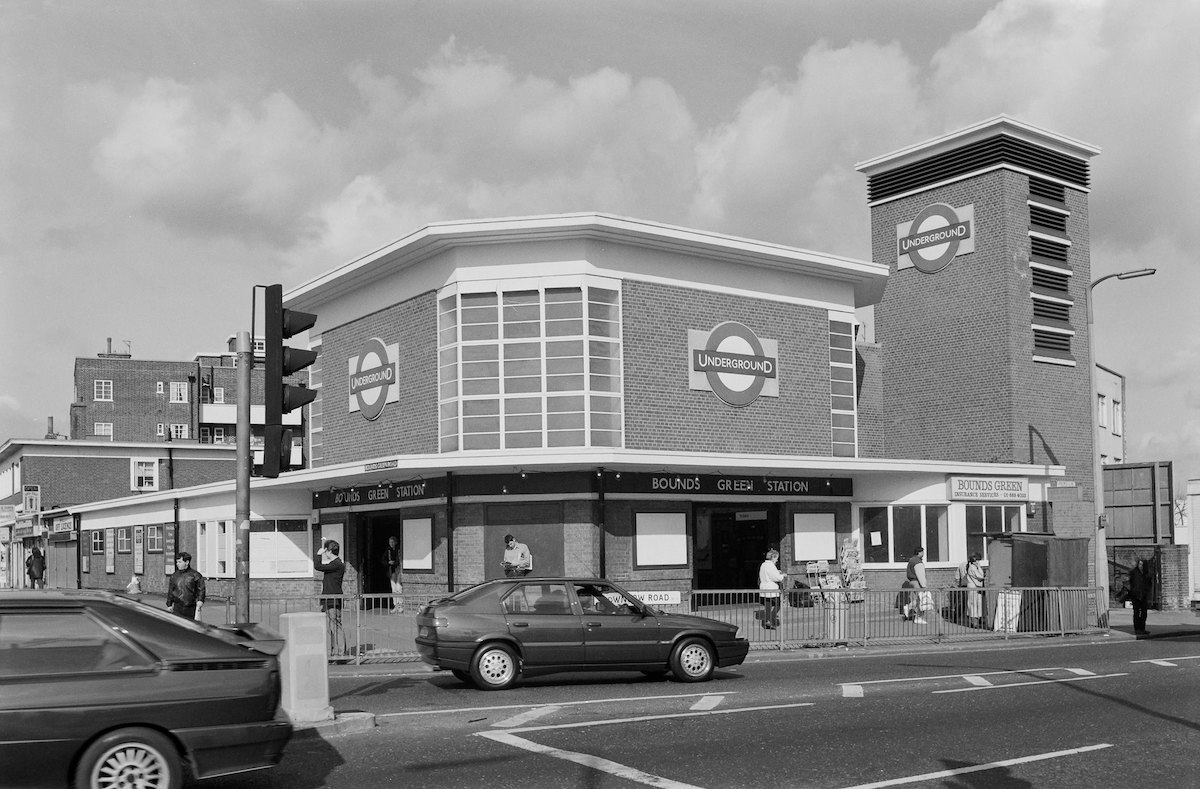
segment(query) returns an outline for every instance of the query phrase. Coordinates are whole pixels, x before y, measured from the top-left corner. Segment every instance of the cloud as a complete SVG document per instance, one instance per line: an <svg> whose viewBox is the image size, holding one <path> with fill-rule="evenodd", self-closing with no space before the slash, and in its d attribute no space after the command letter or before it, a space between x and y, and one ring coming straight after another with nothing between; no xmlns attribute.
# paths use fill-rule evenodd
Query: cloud
<svg viewBox="0 0 1200 789"><path fill-rule="evenodd" d="M271 238L283 243L302 231L312 205L337 177L341 152L351 143L335 130L322 127L285 95L274 92L250 103L228 96L229 86L218 82L190 85L154 76L129 89L103 84L79 91L84 101L106 99L113 108L110 127L93 150L93 167L115 193L142 212L194 235L232 235Z"/></svg>

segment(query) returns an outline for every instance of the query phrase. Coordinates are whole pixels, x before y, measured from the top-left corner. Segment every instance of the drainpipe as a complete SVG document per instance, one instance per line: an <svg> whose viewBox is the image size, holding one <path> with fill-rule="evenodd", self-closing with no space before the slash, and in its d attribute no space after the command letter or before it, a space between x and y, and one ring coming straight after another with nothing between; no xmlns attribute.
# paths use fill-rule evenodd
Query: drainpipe
<svg viewBox="0 0 1200 789"><path fill-rule="evenodd" d="M607 577L606 572L606 514L605 481L604 470L601 466L597 471L598 487L599 554L599 578Z"/></svg>
<svg viewBox="0 0 1200 789"><path fill-rule="evenodd" d="M454 573L455 569L454 556L454 483L453 472L446 471L446 506L445 510L447 527L447 588L450 593L454 593Z"/></svg>

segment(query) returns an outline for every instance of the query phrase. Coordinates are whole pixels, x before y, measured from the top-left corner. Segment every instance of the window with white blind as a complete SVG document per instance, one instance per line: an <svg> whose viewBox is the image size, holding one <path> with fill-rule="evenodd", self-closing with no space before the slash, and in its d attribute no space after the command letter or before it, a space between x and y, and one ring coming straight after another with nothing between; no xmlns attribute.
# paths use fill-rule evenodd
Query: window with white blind
<svg viewBox="0 0 1200 789"><path fill-rule="evenodd" d="M461 283L444 291L439 300L439 382L440 442L441 451L557 447L618 447L622 445L622 401L619 282L595 277L546 278L533 285L527 282L507 288L503 283Z"/></svg>
<svg viewBox="0 0 1200 789"><path fill-rule="evenodd" d="M173 439L181 439L185 440L189 438L189 426L186 424L170 424L170 434Z"/></svg>
<svg viewBox="0 0 1200 789"><path fill-rule="evenodd" d="M236 528L233 520L203 521L197 524L197 538L194 567L207 578L230 578L234 576L236 553Z"/></svg>
<svg viewBox="0 0 1200 789"><path fill-rule="evenodd" d="M98 438L107 438L111 440L114 434L113 427L113 423L98 422L94 423L93 435Z"/></svg>
<svg viewBox="0 0 1200 789"><path fill-rule="evenodd" d="M94 401L105 401L109 402L113 401L113 384L112 380L94 380Z"/></svg>
<svg viewBox="0 0 1200 789"><path fill-rule="evenodd" d="M153 491L158 489L158 461L153 458L132 458L130 462L131 480L131 490L138 491Z"/></svg>
<svg viewBox="0 0 1200 789"><path fill-rule="evenodd" d="M170 384L170 402L175 403L188 403L187 388L187 382L176 382L172 381Z"/></svg>

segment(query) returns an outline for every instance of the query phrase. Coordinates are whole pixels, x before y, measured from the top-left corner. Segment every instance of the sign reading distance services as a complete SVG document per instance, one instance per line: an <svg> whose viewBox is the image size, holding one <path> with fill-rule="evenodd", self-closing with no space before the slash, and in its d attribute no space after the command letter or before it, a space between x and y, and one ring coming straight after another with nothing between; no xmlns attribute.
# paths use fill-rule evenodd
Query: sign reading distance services
<svg viewBox="0 0 1200 789"><path fill-rule="evenodd" d="M760 396L778 397L778 344L776 340L760 339L747 327L740 323L729 321L715 327L709 332L689 329L689 352L690 356L689 385L690 389L712 391L726 404L737 407L749 405Z"/></svg>
<svg viewBox="0 0 1200 789"><path fill-rule="evenodd" d="M956 256L974 252L974 204L958 208L942 203L935 203L926 207L910 222L897 225L897 239L898 269L914 267L923 273L932 274L939 272L951 263Z"/></svg>
<svg viewBox="0 0 1200 789"><path fill-rule="evenodd" d="M349 412L359 411L366 420L373 421L379 417L387 403L399 401L398 364L398 343L386 345L378 338L371 338L365 342L359 356L348 359L349 371Z"/></svg>

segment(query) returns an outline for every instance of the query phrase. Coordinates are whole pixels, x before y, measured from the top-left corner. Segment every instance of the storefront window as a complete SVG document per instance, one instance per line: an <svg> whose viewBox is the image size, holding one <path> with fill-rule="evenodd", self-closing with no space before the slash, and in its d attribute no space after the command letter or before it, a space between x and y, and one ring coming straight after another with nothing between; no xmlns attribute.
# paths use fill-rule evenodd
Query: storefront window
<svg viewBox="0 0 1200 789"><path fill-rule="evenodd" d="M1006 532L1014 532L1023 531L1021 520L1022 505L966 505L965 511L967 555L978 552L985 560L987 559L986 544L988 536Z"/></svg>
<svg viewBox="0 0 1200 789"><path fill-rule="evenodd" d="M866 563L902 563L907 561L916 547L921 546L926 549L926 562L946 562L955 560L951 552L949 507L942 505L898 505L891 507L862 507L859 511L865 549L864 556Z"/></svg>

